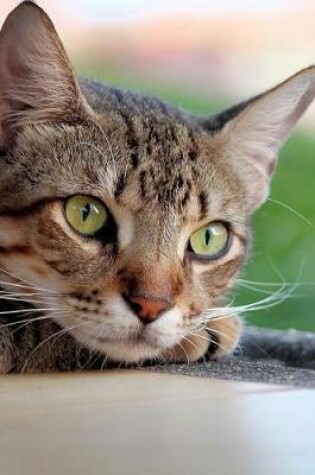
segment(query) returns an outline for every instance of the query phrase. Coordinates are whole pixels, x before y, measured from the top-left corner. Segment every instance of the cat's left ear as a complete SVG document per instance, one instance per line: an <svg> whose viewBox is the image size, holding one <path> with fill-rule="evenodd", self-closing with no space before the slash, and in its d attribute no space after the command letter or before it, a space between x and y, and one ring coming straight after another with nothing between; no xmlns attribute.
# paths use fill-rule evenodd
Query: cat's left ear
<svg viewBox="0 0 315 475"><path fill-rule="evenodd" d="M242 179L247 192L246 198L251 210L256 208L268 197L270 179L274 169L278 152L294 126L303 113L315 97L315 65L301 71L273 89L235 108L230 110L231 120L227 116L227 120L219 133L224 158L229 160L229 162Z"/></svg>
<svg viewBox="0 0 315 475"><path fill-rule="evenodd" d="M69 121L74 122L84 115L86 106L62 43L48 15L32 1L24 1L9 14L2 27L0 34L0 133L2 142L10 142L21 127L26 124L47 121Z"/></svg>

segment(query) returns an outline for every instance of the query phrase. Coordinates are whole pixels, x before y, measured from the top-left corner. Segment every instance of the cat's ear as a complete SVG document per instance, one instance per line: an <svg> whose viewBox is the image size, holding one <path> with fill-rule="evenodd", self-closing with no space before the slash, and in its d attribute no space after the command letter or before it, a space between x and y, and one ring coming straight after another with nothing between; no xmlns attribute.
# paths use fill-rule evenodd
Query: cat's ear
<svg viewBox="0 0 315 475"><path fill-rule="evenodd" d="M231 119L227 120L219 133L222 140L223 154L238 171L242 176L247 189L249 206L252 210L256 208L268 197L270 179L274 169L278 152L294 126L305 110L315 97L315 65L301 71L273 89L245 103L230 110ZM229 112L224 119L229 119Z"/></svg>
<svg viewBox="0 0 315 475"><path fill-rule="evenodd" d="M11 140L15 132L26 123L32 123L40 121L76 121L84 112L84 101L62 44L51 21L45 12L33 2L25 1L9 14L3 25L0 34L0 109L1 141Z"/></svg>

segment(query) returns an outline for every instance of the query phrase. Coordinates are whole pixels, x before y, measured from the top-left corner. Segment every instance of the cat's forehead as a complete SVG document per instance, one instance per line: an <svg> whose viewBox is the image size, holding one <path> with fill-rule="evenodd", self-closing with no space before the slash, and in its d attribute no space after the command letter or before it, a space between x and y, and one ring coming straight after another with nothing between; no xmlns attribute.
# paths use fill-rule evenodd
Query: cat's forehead
<svg viewBox="0 0 315 475"><path fill-rule="evenodd" d="M42 199L55 193L59 196L78 193L96 194L101 197L109 196L119 204L139 211L143 208L173 208L184 215L189 207L193 212L193 219L203 219L215 202L219 206L230 201L237 208L240 204L234 199L237 180L229 167L220 156L220 149L215 136L210 136L195 119L158 100L102 88L101 93L90 90L87 99L96 114L94 119L84 124L63 127L45 126L26 133L20 143L20 158L14 183L29 196L31 192L34 199Z"/></svg>
<svg viewBox="0 0 315 475"><path fill-rule="evenodd" d="M223 204L227 204L235 194L236 178L232 176L230 168L220 160L220 151L216 145L215 138L211 138L198 126L189 122L177 121L167 115L147 111L143 114L127 115L125 110L123 115L115 113L113 119L112 128L108 126L108 118L104 123L102 129L106 131L107 139L111 146L112 159L115 178L112 189L112 194L118 203L138 211L144 208L149 209L165 209L167 213L173 208L177 213L195 220L205 219L210 210L218 210Z"/></svg>
<svg viewBox="0 0 315 475"><path fill-rule="evenodd" d="M143 202L156 200L160 205L165 204L171 205L176 203L184 205L193 189L193 185L201 184L202 178L206 172L202 158L206 152L201 139L193 128L188 125L174 122L167 117L150 112L140 115L120 116L116 113L113 119L113 129L108 131L107 136L111 144L113 153L117 152L114 161L114 166L116 173L116 181L113 191L116 200L121 200L130 187L136 187ZM106 123L102 129L106 131Z"/></svg>
<svg viewBox="0 0 315 475"><path fill-rule="evenodd" d="M116 176L116 180L113 192L116 200L123 200L125 194L129 192L131 188L137 188L142 202L155 201L160 205L183 207L188 201L191 195L195 192L201 195L200 200L205 201L204 196L209 184L214 175L219 175L220 165L216 164L218 152L215 141L202 127L200 122L194 117L157 99L111 88L107 88L97 83L90 84L86 96L92 108L98 112L98 122L99 128L98 139L112 157Z"/></svg>

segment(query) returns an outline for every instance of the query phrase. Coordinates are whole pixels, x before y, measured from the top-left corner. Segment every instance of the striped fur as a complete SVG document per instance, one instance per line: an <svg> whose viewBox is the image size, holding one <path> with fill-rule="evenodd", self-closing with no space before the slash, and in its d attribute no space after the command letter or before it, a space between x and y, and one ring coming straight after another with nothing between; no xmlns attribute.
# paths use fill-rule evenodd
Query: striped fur
<svg viewBox="0 0 315 475"><path fill-rule="evenodd" d="M281 104L281 87L217 116L208 119L195 117L157 99L109 87L87 79L77 80L53 26L46 14L32 2L26 1L14 10L5 23L0 36L0 354L0 371L47 371L105 367L110 362L140 363L151 360L194 361L205 356L219 357L233 350L238 341L241 326L239 318L226 308L224 296L235 281L250 249L251 236L249 221L252 213L266 194L273 162L263 160L263 132L253 111L268 115L264 108L271 93L274 107L279 100L279 128L272 141L273 148L277 137L284 137L312 98L311 68L292 79L295 86L288 90L286 104L292 104L292 111ZM68 225L64 211L64 200L75 194L91 195L106 204L113 223L111 239L83 238ZM231 236L228 252L218 260L200 261L192 259L187 249L190 234L203 225L218 220L227 223ZM170 307L160 318L144 327L124 297L135 294L170 302ZM205 311L219 306L227 314L200 324ZM267 126L268 141L271 133Z"/></svg>

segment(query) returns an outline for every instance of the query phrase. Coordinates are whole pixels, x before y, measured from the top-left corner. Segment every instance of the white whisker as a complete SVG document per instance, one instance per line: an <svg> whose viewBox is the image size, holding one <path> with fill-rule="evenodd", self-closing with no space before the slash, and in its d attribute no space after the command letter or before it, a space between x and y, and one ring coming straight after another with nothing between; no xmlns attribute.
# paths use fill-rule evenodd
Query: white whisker
<svg viewBox="0 0 315 475"><path fill-rule="evenodd" d="M106 366L106 365L108 358L108 354L106 354L104 359L103 360L102 364L101 365L100 370L103 371L105 366Z"/></svg>
<svg viewBox="0 0 315 475"><path fill-rule="evenodd" d="M314 230L315 229L315 225L299 212L290 206L280 201L269 197L268 200L269 201L272 203L279 205L288 210L294 214L307 224L311 226Z"/></svg>
<svg viewBox="0 0 315 475"><path fill-rule="evenodd" d="M199 338L210 342L214 344L220 348L225 352L227 351L227 348L222 345L222 344L215 340L211 339L210 334L209 337L206 337L197 333L189 333ZM221 332L215 332L228 339L229 339L234 342L234 339L230 338L227 337L229 336ZM209 329L210 332L214 330L210 329Z"/></svg>
<svg viewBox="0 0 315 475"><path fill-rule="evenodd" d="M231 315L236 314L240 315L244 313L251 312L268 309L280 304L286 300L291 297L295 289L295 285L291 286L288 290L285 284L282 284L277 290L266 297L257 301L246 304L240 305L234 305L236 306L230 304L224 307L215 307L206 309L205 311L201 313L200 317L196 320L196 324L200 324L214 320L218 321L217 320L230 317Z"/></svg>
<svg viewBox="0 0 315 475"><path fill-rule="evenodd" d="M53 311L59 309L56 307L54 308L41 308L23 309L16 310L2 311L1 310L0 315L9 315L23 313L33 313L44 312Z"/></svg>
<svg viewBox="0 0 315 475"><path fill-rule="evenodd" d="M10 285L20 287L28 288L34 290L34 289L43 292L51 293L55 294L57 292L44 288L40 287L34 283L30 281L28 281L21 277L13 273L12 273L1 267L0 268L0 273L2 273L14 279L24 283L25 285L7 282L5 281L0 281L0 285Z"/></svg>
<svg viewBox="0 0 315 475"><path fill-rule="evenodd" d="M187 363L189 367L190 364L190 359L188 354L184 346L179 342L178 344L179 346L183 351L187 359Z"/></svg>
<svg viewBox="0 0 315 475"><path fill-rule="evenodd" d="M58 318L61 316L67 316L67 314L71 314L73 312L61 309L59 310L54 311L56 312L51 312L47 315L43 315L25 319L21 318L20 319L13 322L2 324L0 324L0 329L10 327L21 324L26 323L28 324L37 321L51 320L53 318ZM20 316L28 315L24 313Z"/></svg>
<svg viewBox="0 0 315 475"><path fill-rule="evenodd" d="M32 357L42 346L50 341L54 338L55 340L59 338L65 334L71 332L71 330L75 329L87 323L85 322L81 322L71 327L67 327L66 329L60 329L62 330L56 332L45 339L36 346L29 355L22 368L21 370L22 374L26 369Z"/></svg>
<svg viewBox="0 0 315 475"><path fill-rule="evenodd" d="M183 339L189 343L187 344L189 344L195 348L199 353L200 351L200 350L196 344L191 341L193 340L189 339L189 336L193 336L197 337L199 336L198 334L190 333L189 335L183 336ZM204 353L201 357L202 357L204 363L206 361ZM209 340L207 341L210 341L210 337Z"/></svg>
<svg viewBox="0 0 315 475"><path fill-rule="evenodd" d="M0 296L0 300L5 301L22 302L32 304L41 304L48 303L43 299L39 300L38 298L37 300L33 299L26 298L7 296Z"/></svg>
<svg viewBox="0 0 315 475"><path fill-rule="evenodd" d="M238 285L246 289L253 291L257 293L259 293L263 294L268 295L272 294L273 291L269 289L268 291L265 286L264 288L258 288L253 285L247 284L242 282L238 282L237 286Z"/></svg>
<svg viewBox="0 0 315 475"><path fill-rule="evenodd" d="M16 329L12 331L12 335L29 325L30 325L34 322L43 321L47 320L51 321L51 319L59 319L67 317L68 316L63 314L65 313L61 311L59 312L52 313L49 315L37 317L30 319L22 319L18 321L3 325L2 327L0 324L0 328L5 327L15 326L16 324L17 328Z"/></svg>

